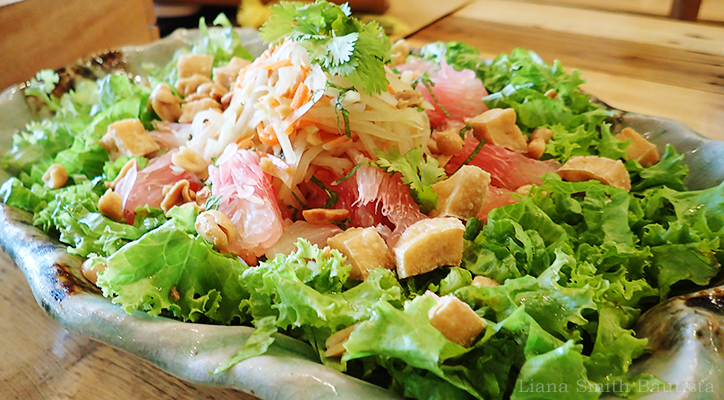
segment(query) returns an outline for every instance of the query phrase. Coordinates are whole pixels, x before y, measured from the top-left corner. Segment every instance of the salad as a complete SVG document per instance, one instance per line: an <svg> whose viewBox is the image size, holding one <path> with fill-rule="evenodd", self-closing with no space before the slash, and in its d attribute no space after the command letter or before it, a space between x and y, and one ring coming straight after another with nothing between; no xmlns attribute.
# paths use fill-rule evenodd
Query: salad
<svg viewBox="0 0 724 400"><path fill-rule="evenodd" d="M531 51L518 49L487 62L465 43L431 43L413 54L404 42L391 43L376 23L361 24L346 7L319 1L311 4L278 3L259 34L270 46L256 58L243 47L227 19L213 21L222 29L208 30L202 20L198 44L177 54L168 65L149 66L145 76L114 73L96 80L79 78L65 94L60 75L41 70L24 91L43 116L15 135L13 148L1 158L3 167L16 175L0 187L2 202L34 213L33 224L57 236L70 253L86 258L82 273L118 306L195 323L250 324L257 329L239 352L212 372L222 373L244 359L264 354L280 332L310 343L325 365L416 399L595 399L606 393L635 398L657 377L629 374L630 364L650 349L631 329L641 313L684 284L705 285L719 273L724 225L724 186L688 192L683 183L689 169L670 145L661 153L640 133L628 128L614 134L607 120L613 116L577 88L583 81L576 70L568 74L557 61L550 66Z"/></svg>

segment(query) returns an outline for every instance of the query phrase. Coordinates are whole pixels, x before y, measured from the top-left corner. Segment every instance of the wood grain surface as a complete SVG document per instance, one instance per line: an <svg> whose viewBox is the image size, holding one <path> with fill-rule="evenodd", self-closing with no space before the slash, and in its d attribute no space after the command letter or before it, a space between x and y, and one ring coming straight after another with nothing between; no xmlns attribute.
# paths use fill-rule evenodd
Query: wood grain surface
<svg viewBox="0 0 724 400"><path fill-rule="evenodd" d="M155 17L151 0L127 0L123 1L107 0L63 0L61 7L57 0L25 0L20 2L0 7L0 81L0 88L29 79L38 70L46 68L56 69L65 66L78 58L103 50L129 44L142 44L158 38L158 30L155 26Z"/></svg>
<svg viewBox="0 0 724 400"><path fill-rule="evenodd" d="M558 58L566 67L581 69L588 82L585 89L613 106L630 111L671 118L684 122L700 133L713 138L724 140L724 27L688 22L674 21L667 18L604 11L558 5L543 4L539 1L489 0L478 0L412 36L410 40L415 47L436 40L448 41L461 40L481 50L483 57L490 58L518 47L534 50L549 63Z"/></svg>
<svg viewBox="0 0 724 400"><path fill-rule="evenodd" d="M391 0L390 7L386 15L391 16L400 21L406 26L404 36L417 32L438 20L460 9L472 0L447 0L443 1L437 0ZM395 40L399 38L394 36L390 39Z"/></svg>
<svg viewBox="0 0 724 400"><path fill-rule="evenodd" d="M672 7L676 1L683 2L682 0L608 0L604 1L598 0L532 0L539 3L543 3L572 6L580 8L584 8L622 12L653 15L665 17L671 15ZM697 20L707 22L719 23L724 22L724 3L720 0L700 0L700 6Z"/></svg>
<svg viewBox="0 0 724 400"><path fill-rule="evenodd" d="M225 389L192 384L176 378L135 356L63 329L47 316L35 301L23 274L11 261L5 253L0 252L0 343L0 359L4 361L0 367L0 398L31 400L81 399L143 399L166 400L189 399L219 399L252 400L257 398L232 389Z"/></svg>

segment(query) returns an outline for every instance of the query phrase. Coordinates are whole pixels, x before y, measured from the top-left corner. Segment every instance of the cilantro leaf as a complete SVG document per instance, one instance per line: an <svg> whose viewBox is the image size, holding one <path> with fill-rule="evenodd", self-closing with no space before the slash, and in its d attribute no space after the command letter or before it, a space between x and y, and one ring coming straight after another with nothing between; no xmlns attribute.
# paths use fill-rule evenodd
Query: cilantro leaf
<svg viewBox="0 0 724 400"><path fill-rule="evenodd" d="M25 91L26 96L36 96L42 100L48 107L52 111L58 111L61 107L60 100L56 97L52 96L52 93L60 79L57 73L49 69L45 69L36 73L36 77L31 78Z"/></svg>
<svg viewBox="0 0 724 400"><path fill-rule="evenodd" d="M436 159L432 157L424 157L422 151L422 147L418 147L409 151L404 156L395 148L390 148L389 152L377 151L379 159L374 165L391 173L398 172L402 175L402 182L410 186L412 197L420 207L421 212L427 213L437 207L437 195L432 188L431 185L440 181L446 177L444 170L439 165Z"/></svg>
<svg viewBox="0 0 724 400"><path fill-rule="evenodd" d="M284 38L298 42L308 50L311 61L318 64L331 75L344 76L354 85L369 93L380 93L385 89L388 82L384 65L391 59L391 43L380 26L375 21L364 24L350 16L349 6L339 6L321 0L310 4L291 3L283 2L273 5L270 9L271 15L267 23L263 25L259 36L268 43L279 41Z"/></svg>

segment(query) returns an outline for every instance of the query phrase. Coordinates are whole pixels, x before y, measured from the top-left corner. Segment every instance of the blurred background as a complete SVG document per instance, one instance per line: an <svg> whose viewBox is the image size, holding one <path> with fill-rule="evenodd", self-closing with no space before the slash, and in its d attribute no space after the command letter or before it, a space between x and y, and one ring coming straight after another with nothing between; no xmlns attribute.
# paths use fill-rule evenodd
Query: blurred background
<svg viewBox="0 0 724 400"><path fill-rule="evenodd" d="M405 37L416 47L435 40L466 42L481 51L481 56L492 59L501 52L508 52L517 47L532 49L548 62L559 59L565 67L581 69L589 83L585 88L613 106L630 111L678 119L706 136L724 138L720 128L724 121L724 0L350 0L351 8L364 19L375 18L393 39ZM132 44L143 44L168 35L177 28L196 28L202 15L209 24L220 13L226 14L231 21L244 26L259 27L268 17L268 0L64 0L0 0L0 88L25 81L42 68L57 69L79 58L107 49Z"/></svg>

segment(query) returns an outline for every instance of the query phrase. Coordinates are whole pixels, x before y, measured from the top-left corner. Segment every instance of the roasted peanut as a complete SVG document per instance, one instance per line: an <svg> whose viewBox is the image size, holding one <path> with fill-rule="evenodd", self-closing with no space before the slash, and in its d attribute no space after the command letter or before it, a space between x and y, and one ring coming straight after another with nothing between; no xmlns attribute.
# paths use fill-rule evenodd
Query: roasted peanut
<svg viewBox="0 0 724 400"><path fill-rule="evenodd" d="M223 96L227 94L229 90L218 84L211 82L207 83L204 83L198 86L196 93L204 97L209 97L215 100L220 102Z"/></svg>
<svg viewBox="0 0 724 400"><path fill-rule="evenodd" d="M555 100L556 99L558 98L558 94L556 90L554 89L550 89L544 93L544 97L545 96Z"/></svg>
<svg viewBox="0 0 724 400"><path fill-rule="evenodd" d="M156 86L149 97L149 101L154 112L164 121L176 122L181 115L181 106L180 99L174 95L169 85L165 83L161 83Z"/></svg>
<svg viewBox="0 0 724 400"><path fill-rule="evenodd" d="M233 96L233 92L227 92L220 100L220 102L222 110L226 110L229 106L231 102ZM286 115L282 117L286 118Z"/></svg>
<svg viewBox="0 0 724 400"><path fill-rule="evenodd" d="M81 271L83 276L91 283L96 284L98 276L98 273L104 271L107 266L102 263L94 263L92 259L88 259L83 262L81 267Z"/></svg>
<svg viewBox="0 0 724 400"><path fill-rule="evenodd" d="M459 153L463 149L464 143L457 130L453 129L449 129L447 130L441 131L436 134L436 140L438 149L441 154L450 156Z"/></svg>
<svg viewBox="0 0 724 400"><path fill-rule="evenodd" d="M179 301L181 297L179 292L178 291L175 286L172 286L169 292L169 299L175 302L177 302Z"/></svg>
<svg viewBox="0 0 724 400"><path fill-rule="evenodd" d="M178 151L172 155L172 164L198 176L201 180L205 180L208 176L208 163L196 152L185 146L181 146Z"/></svg>
<svg viewBox="0 0 724 400"><path fill-rule="evenodd" d="M227 216L216 210L209 210L198 215L195 222L195 227L200 236L213 245L215 249L222 251L226 250L230 241L236 236L236 230Z"/></svg>
<svg viewBox="0 0 724 400"><path fill-rule="evenodd" d="M124 219L124 215L121 196L110 189L108 189L105 194L100 197L98 204L98 209L101 214L107 217L116 221L121 221Z"/></svg>
<svg viewBox="0 0 724 400"><path fill-rule="evenodd" d="M221 105L217 102L210 98L202 98L204 99L194 100L189 102L183 103L182 108L182 114L178 121L181 123L188 123L192 122L196 114L202 111L210 109L214 109L220 112L221 110Z"/></svg>
<svg viewBox="0 0 724 400"><path fill-rule="evenodd" d="M68 175L66 169L60 164L55 163L51 165L45 172L42 177L45 186L52 189L57 189L63 187L67 183L68 179Z"/></svg>
<svg viewBox="0 0 724 400"><path fill-rule="evenodd" d="M401 64L405 62L411 51L409 43L404 39L400 39L393 43L392 50L392 55L391 59L392 59L394 65Z"/></svg>
<svg viewBox="0 0 724 400"><path fill-rule="evenodd" d="M326 224L330 223L334 221L341 221L345 219L349 215L349 211L345 209L329 209L318 208L314 209L302 210L302 215L306 221L313 224Z"/></svg>
<svg viewBox="0 0 724 400"><path fill-rule="evenodd" d="M343 329L335 333L328 337L325 344L326 350L324 356L328 358L333 357L341 357L346 350L343 346L348 339L352 332L356 329L358 324L356 324L349 327Z"/></svg>
<svg viewBox="0 0 724 400"><path fill-rule="evenodd" d="M660 158L656 146L650 142L640 134L631 128L624 128L620 133L615 136L617 140L625 141L630 140L631 142L630 146L626 149L626 160L633 159L637 161L644 167L649 167L657 163Z"/></svg>
<svg viewBox="0 0 724 400"><path fill-rule="evenodd" d="M496 281L490 278L480 275L474 277L472 282L471 284L472 286L483 287L493 287L500 286L500 284Z"/></svg>
<svg viewBox="0 0 724 400"><path fill-rule="evenodd" d="M106 187L114 190L119 181L124 178L130 169L135 166L137 167L137 163L136 159L130 159L121 169L115 179L111 182L106 182Z"/></svg>
<svg viewBox="0 0 724 400"><path fill-rule="evenodd" d="M514 191L517 193L526 196L530 193L533 187L531 184L527 184L519 187Z"/></svg>
<svg viewBox="0 0 724 400"><path fill-rule="evenodd" d="M546 142L540 137L530 141L527 146L527 155L531 158L536 159L540 159L543 154L544 154L546 146Z"/></svg>
<svg viewBox="0 0 724 400"><path fill-rule="evenodd" d="M194 75L189 77L181 78L176 82L176 87L180 96L185 98L196 91L200 85L211 82L210 78L200 75Z"/></svg>
<svg viewBox="0 0 724 400"><path fill-rule="evenodd" d="M194 192L190 190L190 185L187 179L182 179L171 185L165 185L163 189L164 199L161 201L160 208L166 212L174 206L184 204L192 201L196 198Z"/></svg>
<svg viewBox="0 0 724 400"><path fill-rule="evenodd" d="M197 205L203 210L205 210L205 206L206 202L211 194L211 193L210 189L206 186L205 186L199 190L196 194L196 198L195 200Z"/></svg>
<svg viewBox="0 0 724 400"><path fill-rule="evenodd" d="M531 134L531 140L542 139L546 144L552 138L553 134L553 133L550 129L546 128L539 128L534 130Z"/></svg>
<svg viewBox="0 0 724 400"><path fill-rule="evenodd" d="M397 109L402 109L410 107L415 107L421 105L424 99L419 91L413 90L404 90L393 94L398 101L396 105Z"/></svg>

